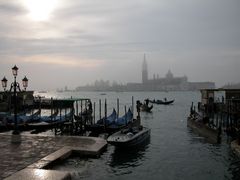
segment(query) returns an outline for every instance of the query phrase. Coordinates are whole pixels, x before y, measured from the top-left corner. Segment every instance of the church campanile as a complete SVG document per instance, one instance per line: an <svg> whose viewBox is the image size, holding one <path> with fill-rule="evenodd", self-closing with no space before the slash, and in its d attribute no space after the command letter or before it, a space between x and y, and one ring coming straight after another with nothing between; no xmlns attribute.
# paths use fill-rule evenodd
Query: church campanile
<svg viewBox="0 0 240 180"><path fill-rule="evenodd" d="M147 66L146 57L144 53L144 58L142 66L142 83L146 83L148 80L148 67Z"/></svg>

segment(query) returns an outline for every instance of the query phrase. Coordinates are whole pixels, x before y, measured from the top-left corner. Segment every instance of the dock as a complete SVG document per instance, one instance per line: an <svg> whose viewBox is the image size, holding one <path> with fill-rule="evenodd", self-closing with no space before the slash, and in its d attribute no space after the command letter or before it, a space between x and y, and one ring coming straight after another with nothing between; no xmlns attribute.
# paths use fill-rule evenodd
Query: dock
<svg viewBox="0 0 240 180"><path fill-rule="evenodd" d="M89 157L98 157L104 150L107 146L107 143L104 139L91 137L73 136L60 136L26 135L21 135L21 143L12 143L12 135L2 133L0 136L0 162L0 179L14 180L21 179L53 179L72 179L69 172L58 171L49 169L50 166L54 163L67 158L73 153Z"/></svg>

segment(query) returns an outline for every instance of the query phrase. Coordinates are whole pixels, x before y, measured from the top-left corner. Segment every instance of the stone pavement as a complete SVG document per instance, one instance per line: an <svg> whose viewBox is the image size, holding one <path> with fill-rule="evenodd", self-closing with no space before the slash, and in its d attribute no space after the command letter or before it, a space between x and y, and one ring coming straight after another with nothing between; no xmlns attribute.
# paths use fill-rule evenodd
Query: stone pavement
<svg viewBox="0 0 240 180"><path fill-rule="evenodd" d="M31 135L27 136L25 135L21 135L21 143L12 143L11 139L13 135L5 134L0 134L0 179L5 178L23 169L51 154L60 149L66 147L80 150L80 152L89 152L93 155L98 155L95 153L99 153L102 148L106 147L107 144L105 140L97 138L84 137L62 136L36 136Z"/></svg>

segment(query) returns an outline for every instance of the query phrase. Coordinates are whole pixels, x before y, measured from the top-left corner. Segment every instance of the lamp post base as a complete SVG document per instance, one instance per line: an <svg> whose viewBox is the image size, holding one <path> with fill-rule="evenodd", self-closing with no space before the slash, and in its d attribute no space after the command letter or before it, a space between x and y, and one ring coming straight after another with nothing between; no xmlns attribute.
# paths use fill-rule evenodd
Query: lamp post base
<svg viewBox="0 0 240 180"><path fill-rule="evenodd" d="M15 132L13 131L11 138L11 143L15 143L16 144L21 143L21 134L19 132ZM18 134L15 134L16 133Z"/></svg>
<svg viewBox="0 0 240 180"><path fill-rule="evenodd" d="M13 130L12 134L15 135L19 135L20 133L21 132L17 130Z"/></svg>

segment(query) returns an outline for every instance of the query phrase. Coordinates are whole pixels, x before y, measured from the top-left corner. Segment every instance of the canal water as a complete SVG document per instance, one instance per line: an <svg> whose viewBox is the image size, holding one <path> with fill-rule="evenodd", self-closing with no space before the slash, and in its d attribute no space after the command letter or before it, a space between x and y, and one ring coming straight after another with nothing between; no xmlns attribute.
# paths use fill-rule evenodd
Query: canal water
<svg viewBox="0 0 240 180"><path fill-rule="evenodd" d="M169 106L159 105L154 105L152 113L147 113L141 112L141 119L142 125L151 129L151 137L149 142L138 148L122 150L117 149L109 144L106 151L97 159L76 157L70 158L54 169L72 171L73 179L102 179L111 180L128 179L147 180L145 179L157 180L161 179L166 180L182 179L183 180L223 180L227 179L232 180L240 180L240 159L233 154L230 148L230 139L224 137L221 144L212 144L208 142L202 137L192 131L187 125L187 119L192 101L196 105L200 98L200 92L106 92L104 96L102 92L76 92L52 93L50 92L46 94L40 94L48 97L61 98L78 97L89 98L98 105L99 99L103 101L107 98L107 104L108 114L110 114L113 107L117 108L117 98L119 98L120 104L120 114L125 112L124 105L131 106L132 100L132 96L134 96L134 101L138 100L142 101L147 98L152 99L175 99L174 104ZM98 112L95 117L98 118Z"/></svg>

